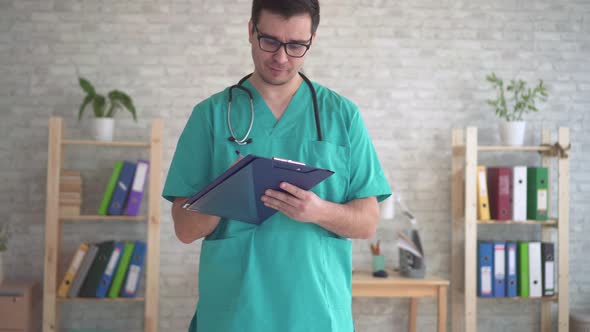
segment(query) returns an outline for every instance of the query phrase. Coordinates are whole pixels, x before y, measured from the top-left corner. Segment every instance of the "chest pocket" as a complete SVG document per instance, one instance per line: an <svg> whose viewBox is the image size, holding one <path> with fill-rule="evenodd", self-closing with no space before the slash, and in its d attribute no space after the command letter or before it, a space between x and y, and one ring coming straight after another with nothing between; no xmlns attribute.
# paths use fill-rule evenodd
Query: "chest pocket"
<svg viewBox="0 0 590 332"><path fill-rule="evenodd" d="M328 169L335 173L324 181L311 190L323 199L338 203L345 203L348 195L350 176L349 164L350 154L350 148L325 141L310 141L305 143L302 150L303 154L300 159L307 164L311 166Z"/></svg>

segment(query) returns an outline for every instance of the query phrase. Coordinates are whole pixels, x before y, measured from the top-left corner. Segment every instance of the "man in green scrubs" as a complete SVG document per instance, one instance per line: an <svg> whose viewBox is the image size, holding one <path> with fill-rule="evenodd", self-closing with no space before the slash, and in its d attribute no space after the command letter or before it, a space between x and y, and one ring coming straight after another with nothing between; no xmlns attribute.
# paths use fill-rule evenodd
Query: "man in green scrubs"
<svg viewBox="0 0 590 332"><path fill-rule="evenodd" d="M317 95L322 140L318 140L311 90L298 74L315 39L319 20L318 0L254 0L248 32L255 72L243 85L253 93L254 121L249 137L253 141L241 146L227 139L232 136L227 123L228 88L199 103L194 109L179 139L162 195L173 203L172 214L177 237L185 244L203 238L199 268L199 301L189 331L210 332L350 332L354 330L351 308L351 238L369 238L374 234L379 218L378 202L392 194L368 133L357 108L352 102L323 86L313 82ZM309 191L298 188L288 183L281 184L286 193L269 190L259 199L278 212L261 224L256 225L188 211L182 208L182 203L222 173L236 161L236 149L243 155L252 154L300 161L308 165L332 170L336 173ZM239 140L247 132L250 121L250 100L246 93L234 91L231 115L232 129Z"/></svg>

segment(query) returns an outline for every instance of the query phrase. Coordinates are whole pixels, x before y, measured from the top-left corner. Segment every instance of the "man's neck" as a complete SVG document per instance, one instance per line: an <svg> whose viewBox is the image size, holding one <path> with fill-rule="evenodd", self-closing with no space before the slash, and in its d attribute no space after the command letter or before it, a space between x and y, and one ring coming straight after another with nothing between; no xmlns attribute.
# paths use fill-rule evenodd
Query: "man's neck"
<svg viewBox="0 0 590 332"><path fill-rule="evenodd" d="M255 73L250 78L251 84L255 87L270 108L277 119L280 119L286 108L302 82L302 79L299 74L289 81L281 85L276 85L265 82L260 76Z"/></svg>

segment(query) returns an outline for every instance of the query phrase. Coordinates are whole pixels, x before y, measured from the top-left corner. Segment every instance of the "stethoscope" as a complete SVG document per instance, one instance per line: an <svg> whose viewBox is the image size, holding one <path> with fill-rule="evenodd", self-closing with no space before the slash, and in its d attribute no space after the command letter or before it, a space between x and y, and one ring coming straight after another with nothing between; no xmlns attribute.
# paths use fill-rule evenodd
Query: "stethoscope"
<svg viewBox="0 0 590 332"><path fill-rule="evenodd" d="M252 74L248 74L239 81L238 84L234 85L229 88L228 106L227 115L227 123L231 136L227 138L230 142L234 142L240 145L244 145L252 143L253 139L248 137L253 126L254 118L254 109L253 96L250 90L242 85L244 81L251 77ZM231 119L232 91L237 88L244 91L248 94L250 101L251 116L248 130L242 139L237 138L232 128ZM318 140L322 142L322 134L321 130L316 91L311 82L303 73L299 72L299 74L308 86L311 92L314 110L315 120Z"/></svg>

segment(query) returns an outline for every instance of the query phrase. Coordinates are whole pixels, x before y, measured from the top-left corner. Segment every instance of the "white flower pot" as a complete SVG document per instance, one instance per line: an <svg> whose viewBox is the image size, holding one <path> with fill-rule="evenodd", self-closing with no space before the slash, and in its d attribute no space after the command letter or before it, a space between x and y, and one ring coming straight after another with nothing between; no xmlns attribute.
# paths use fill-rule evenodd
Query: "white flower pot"
<svg viewBox="0 0 590 332"><path fill-rule="evenodd" d="M94 139L100 141L113 141L114 125L114 118L93 118L93 130L92 134Z"/></svg>
<svg viewBox="0 0 590 332"><path fill-rule="evenodd" d="M524 142L526 122L522 121L502 121L499 126L501 139L502 144L510 146L523 146Z"/></svg>

